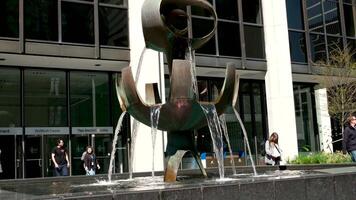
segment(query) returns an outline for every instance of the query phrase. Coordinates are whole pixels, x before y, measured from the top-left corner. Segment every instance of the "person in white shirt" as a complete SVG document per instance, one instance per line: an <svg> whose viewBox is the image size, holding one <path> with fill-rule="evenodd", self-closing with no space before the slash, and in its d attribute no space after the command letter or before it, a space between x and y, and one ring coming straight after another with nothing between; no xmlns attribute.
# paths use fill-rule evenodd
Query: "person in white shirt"
<svg viewBox="0 0 356 200"><path fill-rule="evenodd" d="M275 132L274 131L266 142L265 147L266 154L265 157L265 163L268 165L280 165L281 158L281 154L282 152L278 144L278 134Z"/></svg>

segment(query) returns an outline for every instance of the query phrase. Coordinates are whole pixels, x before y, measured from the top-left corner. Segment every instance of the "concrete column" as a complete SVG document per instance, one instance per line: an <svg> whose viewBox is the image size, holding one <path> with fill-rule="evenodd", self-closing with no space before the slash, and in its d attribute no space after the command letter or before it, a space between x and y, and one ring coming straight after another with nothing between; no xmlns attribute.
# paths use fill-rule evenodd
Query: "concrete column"
<svg viewBox="0 0 356 200"><path fill-rule="evenodd" d="M128 0L129 8L129 22L130 44L130 65L135 79L137 70L141 54L145 46L141 22L141 8L144 0ZM138 78L137 88L140 95L143 100L145 99L145 87L146 83L158 83L160 87L164 81L164 74L159 72L162 72L163 60L161 54L155 51L146 49L139 77ZM137 134L136 149L134 155L134 159L133 168L134 172L152 171L152 145L151 128L142 124L140 124ZM163 135L161 131L157 132L155 151L155 171L163 170ZM164 98L164 88L161 94Z"/></svg>
<svg viewBox="0 0 356 200"><path fill-rule="evenodd" d="M279 135L279 143L282 150L283 150L283 159L291 158L291 159L298 155L298 150L296 126L294 101L292 75L291 68L289 44L287 18L285 0L262 0L263 15L265 42L265 46L267 65L267 72L265 77L266 93L268 120L269 134L276 131Z"/></svg>
<svg viewBox="0 0 356 200"><path fill-rule="evenodd" d="M326 88L321 88L323 89L319 89L315 90L315 97L316 105L315 103L316 108L317 120L319 133L320 143L320 149L323 151L327 152L332 153L333 151L331 132L331 126L330 117L328 111L327 91Z"/></svg>

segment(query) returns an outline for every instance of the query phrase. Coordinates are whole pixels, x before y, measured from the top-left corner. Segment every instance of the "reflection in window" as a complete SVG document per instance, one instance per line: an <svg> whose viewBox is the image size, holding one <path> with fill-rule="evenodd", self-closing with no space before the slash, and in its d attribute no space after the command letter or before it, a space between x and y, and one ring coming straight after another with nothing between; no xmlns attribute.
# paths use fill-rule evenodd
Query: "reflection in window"
<svg viewBox="0 0 356 200"><path fill-rule="evenodd" d="M45 1L41 0L32 0L30 1L24 1L24 9L25 15L24 17L25 37L29 39L49 40L54 41L58 41L58 29L57 0L49 0Z"/></svg>
<svg viewBox="0 0 356 200"><path fill-rule="evenodd" d="M18 37L19 35L19 12L18 14L19 8L19 1L17 0L1 0L0 3L0 37Z"/></svg>
<svg viewBox="0 0 356 200"><path fill-rule="evenodd" d="M20 70L16 69L1 68L0 73L0 127L16 127L21 126L20 121L21 117L20 116L20 110L21 106L20 101Z"/></svg>
<svg viewBox="0 0 356 200"><path fill-rule="evenodd" d="M219 22L218 25L218 35L219 53L220 55L231 56L241 57L241 45L240 41L239 24L235 23Z"/></svg>
<svg viewBox="0 0 356 200"><path fill-rule="evenodd" d="M310 38L311 52L312 59L314 62L317 61L323 60L326 58L325 39L323 35L317 34L310 34Z"/></svg>
<svg viewBox="0 0 356 200"><path fill-rule="evenodd" d="M265 58L264 45L264 40L263 31L262 27L250 26L246 25L244 26L245 44L246 56L250 58Z"/></svg>
<svg viewBox="0 0 356 200"><path fill-rule="evenodd" d="M306 52L305 39L304 32L297 32L289 31L289 40L290 46L291 60L295 62L304 62L304 64L307 60L306 56Z"/></svg>
<svg viewBox="0 0 356 200"><path fill-rule="evenodd" d="M100 35L99 33L100 39L100 44L104 45L117 46L121 46L128 47L128 17L127 10L113 8L105 7L101 7L103 6L99 7L99 23L100 29L99 27Z"/></svg>
<svg viewBox="0 0 356 200"><path fill-rule="evenodd" d="M326 31L328 34L341 35L341 32L340 23L338 2L324 1L324 16L326 28Z"/></svg>
<svg viewBox="0 0 356 200"><path fill-rule="evenodd" d="M205 36L206 35L213 29L214 23L212 20L206 20L202 19L192 18L192 24L193 36L194 38L201 37ZM216 53L215 41L215 37L212 37L209 41L196 51L198 53L210 54L215 55Z"/></svg>
<svg viewBox="0 0 356 200"><path fill-rule="evenodd" d="M307 14L309 26L309 30L313 32L323 32L323 23L322 10L322 6L320 0L307 0Z"/></svg>
<svg viewBox="0 0 356 200"><path fill-rule="evenodd" d="M109 97L109 83L108 74L102 73L71 72L70 77L70 96L71 120L72 126L83 127L110 126Z"/></svg>
<svg viewBox="0 0 356 200"><path fill-rule="evenodd" d="M94 44L94 16L93 5L75 3L67 2L62 2L62 40L65 42L81 43L90 44Z"/></svg>
<svg viewBox="0 0 356 200"><path fill-rule="evenodd" d="M40 70L25 70L24 75L24 91L25 113L25 126L54 126L58 127L67 126L67 112L66 83L65 72L58 71Z"/></svg>
<svg viewBox="0 0 356 200"><path fill-rule="evenodd" d="M288 27L294 29L303 30L304 28L303 22L303 18L302 5L301 0L288 0L286 1L287 11Z"/></svg>
<svg viewBox="0 0 356 200"><path fill-rule="evenodd" d="M356 10L356 8L353 6L344 4L344 16L345 20L346 34L347 36L354 37L356 36L356 29L355 22L356 14L355 16Z"/></svg>
<svg viewBox="0 0 356 200"><path fill-rule="evenodd" d="M231 20L238 21L238 14L237 1L235 0L223 0L225 1L217 0L219 1L215 1L216 5L216 11L219 18L223 19L227 19Z"/></svg>
<svg viewBox="0 0 356 200"><path fill-rule="evenodd" d="M260 1L258 0L250 0L246 1L242 1L243 9L243 21L257 24L262 24L262 14L261 10Z"/></svg>

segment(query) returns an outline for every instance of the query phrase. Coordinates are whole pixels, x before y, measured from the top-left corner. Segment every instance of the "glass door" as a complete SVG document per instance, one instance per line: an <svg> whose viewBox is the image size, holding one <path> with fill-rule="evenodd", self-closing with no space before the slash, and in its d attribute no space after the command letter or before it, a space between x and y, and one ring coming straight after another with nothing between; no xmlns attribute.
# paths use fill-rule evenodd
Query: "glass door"
<svg viewBox="0 0 356 200"><path fill-rule="evenodd" d="M42 141L42 137L40 136L26 136L25 152L25 178L43 177L42 168L42 158L41 154L42 150L42 144L41 146Z"/></svg>
<svg viewBox="0 0 356 200"><path fill-rule="evenodd" d="M81 157L87 146L90 144L89 135L73 135L71 138L71 148L72 162L71 160L72 175L84 175L85 173L84 167L83 166L83 162L81 159Z"/></svg>

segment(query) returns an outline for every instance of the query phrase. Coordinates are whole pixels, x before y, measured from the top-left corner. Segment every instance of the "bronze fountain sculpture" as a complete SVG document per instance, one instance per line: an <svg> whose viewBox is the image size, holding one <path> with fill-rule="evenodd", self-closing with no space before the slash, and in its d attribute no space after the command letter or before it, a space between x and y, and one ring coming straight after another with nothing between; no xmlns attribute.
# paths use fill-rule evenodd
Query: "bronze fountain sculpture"
<svg viewBox="0 0 356 200"><path fill-rule="evenodd" d="M194 50L199 48L212 38L217 27L217 15L211 4L204 0L145 0L141 11L143 31L146 47L166 54L170 78L171 88L167 102L161 106L158 128L160 130L167 131L166 167L164 177L164 181L169 182L176 181L177 172L181 159L189 150L197 162L203 175L207 176L195 146L194 143L194 130L206 125L206 119L200 104L211 104L215 105L218 115L222 114L225 110L227 106L236 106L239 80L236 70L230 66L226 68L225 80L219 96L215 102L202 102L192 88L192 63L184 57L189 47ZM122 76L119 86L119 98L121 108L125 110L133 117L140 122L150 126L150 111L151 107L161 104L160 98L154 84L146 85L146 104L140 97L137 91L134 79L131 71L131 67L127 67L122 70ZM212 30L204 36L199 38L192 38L188 37L188 29L187 20L189 19L186 10L187 6L195 6L203 9L209 12L214 20L214 26Z"/></svg>

